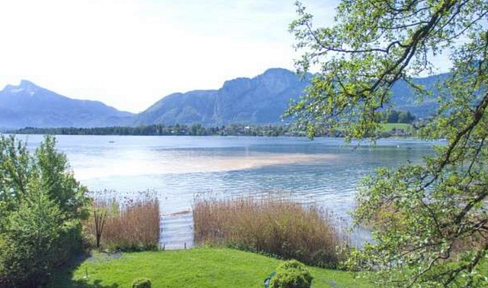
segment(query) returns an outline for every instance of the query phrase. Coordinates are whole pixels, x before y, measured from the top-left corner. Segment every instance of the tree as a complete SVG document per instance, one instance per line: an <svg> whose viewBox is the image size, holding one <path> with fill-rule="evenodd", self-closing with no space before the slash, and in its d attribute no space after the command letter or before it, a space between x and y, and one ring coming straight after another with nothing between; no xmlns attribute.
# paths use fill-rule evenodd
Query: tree
<svg viewBox="0 0 488 288"><path fill-rule="evenodd" d="M487 287L488 280L481 271L486 261L488 246L488 214L487 210L488 182L488 150L486 145L488 134L488 31L486 27L488 4L487 0L342 0L338 6L335 25L328 28L313 28L312 17L301 4L297 3L298 18L289 27L296 38L296 48L303 51L303 56L297 63L298 72L303 73L317 65L321 72L315 75L301 100L288 109L287 115L292 116L313 136L317 127L339 128L347 130L347 140L379 137L379 123L374 121L379 111L392 108L390 98L392 86L399 81L405 81L416 91L419 98L430 93L422 87L413 83L412 78L422 73L432 73L435 67L432 63L432 55L448 55L452 63L451 73L446 81L440 84L439 109L428 125L420 132L424 139L447 138L447 144L436 147L434 155L427 158L422 165L407 164L399 169L381 169L366 179L357 197L357 208L354 213L356 224L366 221L373 223L374 244L368 244L362 250L354 251L348 263L352 268L375 270L374 279L382 287Z"/></svg>
<svg viewBox="0 0 488 288"><path fill-rule="evenodd" d="M6 229L0 236L5 241L6 245L2 247L0 254L0 275L9 279L8 285L20 284L27 286L34 287L43 282L53 266L56 264L57 254L56 245L59 245L59 238L65 231L74 228L60 220L62 217L60 209L47 195L47 191L42 188L42 184L37 181L31 181L28 186L29 192L20 203L18 208L8 215Z"/></svg>
<svg viewBox="0 0 488 288"><path fill-rule="evenodd" d="M387 123L398 123L399 117L399 115L397 111L395 110L391 110L387 115Z"/></svg>
<svg viewBox="0 0 488 288"><path fill-rule="evenodd" d="M415 118L409 111L405 112L406 111L400 111L398 115L398 123L412 123L415 119Z"/></svg>
<svg viewBox="0 0 488 288"><path fill-rule="evenodd" d="M6 137L0 135L0 287L37 287L45 281L54 268L67 261L69 257L81 247L81 220L88 216L88 205L90 201L86 194L87 189L76 181L70 169L65 155L56 151L55 147L56 141L52 136L47 136L34 153L28 151L24 142L17 141L14 136Z"/></svg>

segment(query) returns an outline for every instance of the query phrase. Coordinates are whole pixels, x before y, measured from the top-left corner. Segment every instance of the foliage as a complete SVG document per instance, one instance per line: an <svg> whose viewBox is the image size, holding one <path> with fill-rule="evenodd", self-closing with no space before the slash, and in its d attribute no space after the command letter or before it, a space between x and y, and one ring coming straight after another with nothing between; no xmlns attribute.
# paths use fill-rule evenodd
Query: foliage
<svg viewBox="0 0 488 288"><path fill-rule="evenodd" d="M150 279L144 278L139 278L135 280L134 281L132 284L132 288L151 288L151 283Z"/></svg>
<svg viewBox="0 0 488 288"><path fill-rule="evenodd" d="M337 268L339 261L345 257L337 252L337 247L345 244L347 240L331 222L331 218L314 207L304 207L298 204L284 200L271 198L261 199L249 198L226 200L211 200L198 199L194 207L193 212L195 239L199 243L209 245L222 245L255 252L263 253L287 259L297 259L311 265Z"/></svg>
<svg viewBox="0 0 488 288"><path fill-rule="evenodd" d="M299 124L307 128L311 137L317 127L338 128L348 130L347 139L370 137L374 140L379 134L380 124L375 121L378 112L394 108L390 102L391 88L400 81L406 81L415 89L419 100L431 94L421 86L413 84L412 77L434 71L432 55L449 55L453 65L451 72L439 86L439 111L422 130L421 134L424 139L446 138L447 144L436 148L435 155L426 159L423 165L407 165L396 170L382 169L367 179L357 198L356 222L375 220L379 211L390 211L373 233L374 243L354 253L348 264L355 269L368 269L376 271L374 278L381 287L483 287L488 285L488 279L481 270L482 259L487 258L488 244L488 214L487 210L488 182L487 162L488 151L486 143L488 135L488 34L485 21L488 14L488 2L483 0L406 0L398 1L342 0L337 9L336 24L327 28L313 28L312 17L301 4L297 3L299 18L291 24L291 31L295 34L297 48L303 50L303 58L297 62L298 71L305 72L315 65L320 68L305 96L288 111L288 115L297 117Z"/></svg>
<svg viewBox="0 0 488 288"><path fill-rule="evenodd" d="M39 175L39 179L43 182L40 184L47 188L47 192L50 198L58 205L63 212L65 219L84 219L88 217L89 213L87 205L90 202L86 195L87 188L79 184L74 177L73 173L70 168L66 155L55 150L56 141L53 136L46 136L44 140L36 150L34 156L35 160L34 167Z"/></svg>
<svg viewBox="0 0 488 288"><path fill-rule="evenodd" d="M0 141L0 217L0 285L2 281L7 286L24 285L33 287L45 281L52 269L66 261L72 253L80 249L81 239L81 229L80 220L87 215L85 206L89 201L85 195L86 189L75 181L63 154L56 152L54 138L47 136L44 141L36 150L34 154L28 152L24 143L16 140L13 136L9 137L1 136Z"/></svg>
<svg viewBox="0 0 488 288"><path fill-rule="evenodd" d="M153 287L181 288L222 287L231 288L254 287L263 287L263 281L283 261L253 253L229 249L197 248L197 249L127 253L112 255L94 252L91 257L66 270L57 271L52 277L52 281L47 287L57 288L94 287L130 287L134 279L143 275L151 280ZM361 279L355 279L353 273L349 272L312 267L306 267L314 277L312 288L346 287L369 288L376 287Z"/></svg>
<svg viewBox="0 0 488 288"><path fill-rule="evenodd" d="M377 114L376 120L377 122L384 123L411 123L415 120L415 116L413 116L408 110L407 112L403 111L398 111L393 109L389 109L391 110L381 112Z"/></svg>
<svg viewBox="0 0 488 288"><path fill-rule="evenodd" d="M312 284L313 277L303 264L295 260L289 260L279 265L276 271L276 275L272 278L270 283L272 288L310 288Z"/></svg>

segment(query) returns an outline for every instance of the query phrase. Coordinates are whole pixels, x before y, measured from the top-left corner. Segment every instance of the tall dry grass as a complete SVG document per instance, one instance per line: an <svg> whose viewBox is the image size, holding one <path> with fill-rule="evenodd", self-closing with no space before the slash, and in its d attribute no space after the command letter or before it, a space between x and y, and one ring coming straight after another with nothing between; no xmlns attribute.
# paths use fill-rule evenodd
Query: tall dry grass
<svg viewBox="0 0 488 288"><path fill-rule="evenodd" d="M109 202L105 201L94 201L93 207L93 211L106 211L107 214L101 235L101 247L111 250L131 251L154 250L158 249L160 225L159 202L155 199L147 199L139 201L127 201L122 205L115 200ZM86 231L96 238L96 231L94 213L84 224Z"/></svg>
<svg viewBox="0 0 488 288"><path fill-rule="evenodd" d="M220 200L196 200L193 211L195 238L198 244L209 245L219 245L232 246L237 248L270 254L287 259L296 259L308 264L326 267L336 267L342 259L336 248L340 245L344 244L345 238L340 235L339 230L335 228L326 213L322 213L315 207L306 208L298 204L279 199L265 199L243 198L244 199Z"/></svg>

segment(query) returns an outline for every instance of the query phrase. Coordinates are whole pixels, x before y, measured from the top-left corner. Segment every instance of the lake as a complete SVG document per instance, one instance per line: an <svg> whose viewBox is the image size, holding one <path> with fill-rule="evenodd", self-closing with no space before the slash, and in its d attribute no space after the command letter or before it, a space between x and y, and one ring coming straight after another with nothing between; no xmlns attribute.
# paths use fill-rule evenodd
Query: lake
<svg viewBox="0 0 488 288"><path fill-rule="evenodd" d="M97 195L97 191L110 190L104 197L135 197L141 191L152 191L158 195L164 213L172 213L190 208L196 195L207 195L207 197L234 197L252 195L270 195L283 197L304 203L315 204L345 218L354 206L354 199L361 179L379 167L395 167L407 162L420 162L424 156L432 152L432 142L413 140L379 140L376 146L365 143L348 145L340 138L318 138L314 140L303 138L229 137L153 136L57 136L58 144L57 148L66 154L77 179ZM35 148L44 137L38 135L18 135L20 139L27 140L29 148Z"/></svg>

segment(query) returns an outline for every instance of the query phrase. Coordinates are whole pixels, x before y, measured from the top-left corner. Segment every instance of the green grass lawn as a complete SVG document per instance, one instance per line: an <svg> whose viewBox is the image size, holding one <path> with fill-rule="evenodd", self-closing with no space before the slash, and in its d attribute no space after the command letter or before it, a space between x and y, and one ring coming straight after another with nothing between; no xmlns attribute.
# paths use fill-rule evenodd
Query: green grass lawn
<svg viewBox="0 0 488 288"><path fill-rule="evenodd" d="M188 288L217 287L230 288L263 287L263 281L282 261L253 253L227 249L202 248L189 250L130 253L125 253L111 256L99 253L95 253L89 258L82 260L72 268L61 271L52 277L52 281L48 287L59 287L68 288L72 287L89 288L120 288L131 287L131 283L135 278L144 277L151 279L154 288L163 287L183 287ZM341 288L350 287L359 288L374 287L364 283L364 280L355 280L352 273L347 272L309 267L311 273L314 278L312 287L334 287Z"/></svg>

